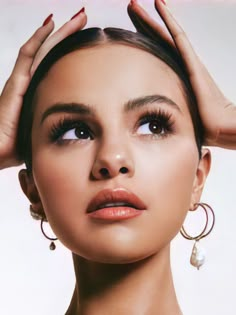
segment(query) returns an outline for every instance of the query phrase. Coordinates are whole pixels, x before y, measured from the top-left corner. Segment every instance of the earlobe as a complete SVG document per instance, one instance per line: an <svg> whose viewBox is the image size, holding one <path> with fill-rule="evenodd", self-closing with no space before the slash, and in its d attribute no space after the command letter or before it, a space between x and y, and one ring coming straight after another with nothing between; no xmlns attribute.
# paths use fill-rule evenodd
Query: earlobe
<svg viewBox="0 0 236 315"><path fill-rule="evenodd" d="M208 175L210 170L211 164L211 154L210 150L206 148L202 148L202 157L199 162L196 173L193 186L192 199L192 203L191 207L193 207L195 203L199 202L201 197L204 186Z"/></svg>
<svg viewBox="0 0 236 315"><path fill-rule="evenodd" d="M18 175L19 180L22 190L31 203L31 207L34 211L37 214L45 217L45 215L41 201L38 191L33 178L32 174L29 174L26 169L21 169Z"/></svg>

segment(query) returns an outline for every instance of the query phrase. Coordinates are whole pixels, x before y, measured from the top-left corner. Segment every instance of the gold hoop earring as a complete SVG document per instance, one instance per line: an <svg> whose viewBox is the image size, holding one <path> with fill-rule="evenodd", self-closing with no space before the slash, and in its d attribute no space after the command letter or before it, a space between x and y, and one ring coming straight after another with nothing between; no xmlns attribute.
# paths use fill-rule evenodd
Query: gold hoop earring
<svg viewBox="0 0 236 315"><path fill-rule="evenodd" d="M41 230L43 234L47 239L51 240L50 247L49 245L50 250L54 250L56 249L56 245L55 245L54 241L58 240L58 238L52 238L47 236L43 229L43 222L46 220L43 218L41 218Z"/></svg>
<svg viewBox="0 0 236 315"><path fill-rule="evenodd" d="M206 217L206 223L203 230L202 231L199 235L193 236L193 237L188 234L185 229L182 225L180 232L183 237L189 240L195 240L190 259L190 263L199 270L200 267L204 264L205 260L205 250L201 247L199 245L199 240L209 235L213 228L215 223L215 215L213 210L208 204L204 203L195 203L194 206L193 210L190 209L190 211L195 211L198 207L199 206L205 211ZM208 227L209 220L208 213L208 208L212 214L212 224L210 228L206 233L206 231Z"/></svg>

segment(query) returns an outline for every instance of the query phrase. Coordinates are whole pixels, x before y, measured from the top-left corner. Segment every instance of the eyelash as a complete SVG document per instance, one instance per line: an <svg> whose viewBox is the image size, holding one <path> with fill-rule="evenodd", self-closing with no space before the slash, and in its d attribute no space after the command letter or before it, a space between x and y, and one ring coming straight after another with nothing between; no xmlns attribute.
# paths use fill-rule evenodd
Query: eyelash
<svg viewBox="0 0 236 315"><path fill-rule="evenodd" d="M158 122L158 127L159 125L163 131L164 128L164 134L154 134L156 133L144 135L145 137L150 136L154 138L154 139L159 138L164 138L168 136L169 135L174 133L174 127L173 129L174 121L172 117L172 114L165 111L165 110L158 108L160 109L153 110L149 110L142 114L138 122L138 127L139 127L145 124L153 122Z"/></svg>
<svg viewBox="0 0 236 315"><path fill-rule="evenodd" d="M159 125L163 131L164 128L164 134L150 134L142 135L145 137L164 138L170 134L174 134L174 130L173 126L174 122L172 118L172 114L167 112L162 109L157 109L155 110L149 110L142 114L137 123L135 128L138 128L145 124L153 122L158 122L158 127ZM66 142L82 140L78 138L78 140L72 139L71 140L67 139L62 140L62 136L68 131L82 127L86 128L92 140L93 138L93 133L85 122L77 119L64 117L61 119L51 127L49 138L50 142L57 142L59 145Z"/></svg>
<svg viewBox="0 0 236 315"><path fill-rule="evenodd" d="M89 128L87 124L80 120L72 118L68 118L64 117L57 122L58 123L53 124L53 125L50 131L49 138L51 142L56 142L60 144L61 144L66 141L71 141L69 140L63 140L62 137L66 132L72 130L72 129L76 129L80 127L84 127L89 131L90 137L92 133L92 132L90 128ZM71 140L72 141L75 139Z"/></svg>

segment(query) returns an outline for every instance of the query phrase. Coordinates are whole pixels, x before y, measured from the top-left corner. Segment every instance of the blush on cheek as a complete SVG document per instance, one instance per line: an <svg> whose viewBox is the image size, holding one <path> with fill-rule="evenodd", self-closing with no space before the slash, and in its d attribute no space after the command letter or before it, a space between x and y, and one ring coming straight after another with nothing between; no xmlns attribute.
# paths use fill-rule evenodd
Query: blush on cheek
<svg viewBox="0 0 236 315"><path fill-rule="evenodd" d="M88 177L88 168L77 160L72 163L67 161L63 156L59 158L54 156L43 155L38 152L33 161L33 170L35 181L37 187L43 204L48 215L54 211L64 212L66 207L67 209L71 203L77 203L77 208L79 207L85 193L84 189L86 180Z"/></svg>
<svg viewBox="0 0 236 315"><path fill-rule="evenodd" d="M198 152L193 142L187 139L186 141L180 141L179 146L172 146L171 150L160 156L145 170L147 170L145 182L149 182L147 194L152 209L156 209L156 222L162 222L161 225L169 228L169 235L175 235L178 231L190 206L192 191L198 163Z"/></svg>
<svg viewBox="0 0 236 315"><path fill-rule="evenodd" d="M191 202L191 198L193 189L193 185L196 174L198 161L198 155L197 150L192 141L183 141L178 147L178 149L173 157L173 166L170 170L171 176L169 185L170 189L170 198L171 196L177 205L178 202L177 209L179 206L179 211L182 211L183 215L189 209Z"/></svg>

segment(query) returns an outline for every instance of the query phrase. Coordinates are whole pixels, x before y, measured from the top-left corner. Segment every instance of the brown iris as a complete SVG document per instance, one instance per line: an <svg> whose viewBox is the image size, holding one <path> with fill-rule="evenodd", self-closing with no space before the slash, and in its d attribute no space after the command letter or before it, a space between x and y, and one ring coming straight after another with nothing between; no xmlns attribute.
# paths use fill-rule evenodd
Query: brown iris
<svg viewBox="0 0 236 315"><path fill-rule="evenodd" d="M149 123L149 130L153 133L158 134L162 132L162 127L158 123L157 121L153 121Z"/></svg>

